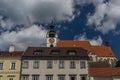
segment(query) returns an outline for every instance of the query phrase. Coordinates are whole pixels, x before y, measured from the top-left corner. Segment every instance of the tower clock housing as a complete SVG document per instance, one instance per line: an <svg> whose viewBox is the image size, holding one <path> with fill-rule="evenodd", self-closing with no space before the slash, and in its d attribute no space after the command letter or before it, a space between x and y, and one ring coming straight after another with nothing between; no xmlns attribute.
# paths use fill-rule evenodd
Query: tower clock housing
<svg viewBox="0 0 120 80"><path fill-rule="evenodd" d="M54 27L53 23L50 27L50 29L46 36L47 42L47 47L55 47L57 43L57 36L58 38L57 34L54 29L55 25Z"/></svg>

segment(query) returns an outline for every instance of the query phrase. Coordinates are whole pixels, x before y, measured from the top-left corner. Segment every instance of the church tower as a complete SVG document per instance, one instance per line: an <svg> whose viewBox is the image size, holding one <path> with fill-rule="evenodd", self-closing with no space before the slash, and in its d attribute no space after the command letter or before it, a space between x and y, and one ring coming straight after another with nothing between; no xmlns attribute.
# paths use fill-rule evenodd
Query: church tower
<svg viewBox="0 0 120 80"><path fill-rule="evenodd" d="M56 31L54 30L55 26L53 25L53 21L51 25L50 24L50 29L46 36L47 42L47 47L55 47L57 43L57 36L58 38Z"/></svg>

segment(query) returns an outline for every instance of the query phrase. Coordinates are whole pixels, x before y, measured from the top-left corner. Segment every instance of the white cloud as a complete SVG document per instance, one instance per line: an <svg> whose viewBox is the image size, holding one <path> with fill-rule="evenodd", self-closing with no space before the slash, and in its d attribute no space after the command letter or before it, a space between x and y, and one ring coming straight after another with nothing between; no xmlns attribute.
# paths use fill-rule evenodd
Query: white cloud
<svg viewBox="0 0 120 80"><path fill-rule="evenodd" d="M3 32L0 36L0 46L1 44L0 49L4 50L8 48L10 44L14 44L15 45L17 50L24 50L29 46L45 46L46 41L46 37L47 29L46 31L43 27L42 29L42 26L32 25L34 26L31 26L27 28L21 29L20 31L16 31L8 32L10 31Z"/></svg>
<svg viewBox="0 0 120 80"><path fill-rule="evenodd" d="M86 35L86 33L82 33L84 34L77 35L73 38L76 40L82 40L82 41L86 40L90 41L91 45L102 45L103 40L102 40L101 36L94 37L93 39L88 39Z"/></svg>
<svg viewBox="0 0 120 80"><path fill-rule="evenodd" d="M93 3L95 7L95 13L90 15L88 15L88 21L87 25L95 25L95 30L102 32L104 34L108 33L110 31L115 30L117 26L116 26L118 22L119 24L120 21L120 7L119 3L120 5L120 0L108 0L108 2L104 3L106 2L102 2L106 0L99 0L101 1L97 0L95 1L93 0L92 1L91 3ZM87 1L85 0L86 2L87 4Z"/></svg>
<svg viewBox="0 0 120 80"><path fill-rule="evenodd" d="M74 10L75 12L74 1L75 0L66 0L68 1L64 0L0 0L0 13L8 16L16 23L21 24L27 24L28 26L29 22L40 22L42 23L51 22L51 20L55 17L57 21L70 21L74 19L75 17Z"/></svg>
<svg viewBox="0 0 120 80"><path fill-rule="evenodd" d="M16 25L14 23L11 19L8 18L6 19L2 19L4 18L1 14L0 17L0 26L2 29L9 30Z"/></svg>

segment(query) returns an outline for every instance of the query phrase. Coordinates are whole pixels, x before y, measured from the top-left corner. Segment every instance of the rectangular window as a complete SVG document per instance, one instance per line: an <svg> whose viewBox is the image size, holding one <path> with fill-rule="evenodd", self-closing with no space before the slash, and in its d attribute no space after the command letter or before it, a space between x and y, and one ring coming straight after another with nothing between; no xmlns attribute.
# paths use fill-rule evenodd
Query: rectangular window
<svg viewBox="0 0 120 80"><path fill-rule="evenodd" d="M76 68L76 66L75 61L70 61L70 68L72 69Z"/></svg>
<svg viewBox="0 0 120 80"><path fill-rule="evenodd" d="M28 61L23 61L22 67L27 69L29 64Z"/></svg>
<svg viewBox="0 0 120 80"><path fill-rule="evenodd" d="M52 50L52 54L56 55L60 53L60 51L58 50Z"/></svg>
<svg viewBox="0 0 120 80"><path fill-rule="evenodd" d="M64 61L59 61L59 68L64 68Z"/></svg>
<svg viewBox="0 0 120 80"><path fill-rule="evenodd" d="M86 62L84 61L80 61L80 65L81 69L85 69L86 67Z"/></svg>
<svg viewBox="0 0 120 80"><path fill-rule="evenodd" d="M47 75L46 78L46 80L53 80L53 76L51 75Z"/></svg>
<svg viewBox="0 0 120 80"><path fill-rule="evenodd" d="M15 62L11 62L11 67L10 68L11 70L15 70L16 66L16 63Z"/></svg>
<svg viewBox="0 0 120 80"><path fill-rule="evenodd" d="M22 80L29 80L29 76L27 75L23 75L22 78Z"/></svg>
<svg viewBox="0 0 120 80"><path fill-rule="evenodd" d="M74 50L68 50L68 54L71 56L72 56L76 55L76 51Z"/></svg>
<svg viewBox="0 0 120 80"><path fill-rule="evenodd" d="M81 80L87 80L87 76L81 76Z"/></svg>
<svg viewBox="0 0 120 80"><path fill-rule="evenodd" d="M76 80L76 76L72 75L70 76L70 80Z"/></svg>
<svg viewBox="0 0 120 80"><path fill-rule="evenodd" d="M0 70L3 70L3 62L0 62Z"/></svg>
<svg viewBox="0 0 120 80"><path fill-rule="evenodd" d="M39 75L32 75L32 80L39 80Z"/></svg>
<svg viewBox="0 0 120 80"><path fill-rule="evenodd" d="M47 61L47 68L50 69L53 67L53 62L51 61Z"/></svg>
<svg viewBox="0 0 120 80"><path fill-rule="evenodd" d="M65 80L65 76L63 75L59 75L58 78L58 80Z"/></svg>
<svg viewBox="0 0 120 80"><path fill-rule="evenodd" d="M0 76L0 80L2 80L2 76Z"/></svg>
<svg viewBox="0 0 120 80"><path fill-rule="evenodd" d="M8 77L8 80L14 80L14 77Z"/></svg>
<svg viewBox="0 0 120 80"><path fill-rule="evenodd" d="M39 61L34 61L33 66L34 69L38 69L39 67Z"/></svg>

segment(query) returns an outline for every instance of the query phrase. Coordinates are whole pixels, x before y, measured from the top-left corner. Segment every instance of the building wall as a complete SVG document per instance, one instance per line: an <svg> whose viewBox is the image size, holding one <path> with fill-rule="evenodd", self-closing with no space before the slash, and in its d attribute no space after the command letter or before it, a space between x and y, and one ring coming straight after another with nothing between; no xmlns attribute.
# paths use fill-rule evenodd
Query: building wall
<svg viewBox="0 0 120 80"><path fill-rule="evenodd" d="M32 75L35 74L39 74L40 76L40 80L46 80L46 75L53 75L53 79L56 80L58 80L58 75L65 75L65 77L66 79L64 80L69 80L69 75L76 75L77 79L78 80L80 80L80 75L88 75L88 64L86 59L85 63L86 61L86 69L80 69L80 60L74 60L76 64L76 68L74 69L70 69L70 61L72 60L64 60L64 62L65 68L63 69L59 69L59 60L52 60L53 62L53 68L51 69L47 69L47 60L40 60L40 65L39 69L33 69L33 61L35 60L29 60L29 68L27 69L23 69L22 67L22 75L29 75L29 80L32 80ZM23 61L25 61L24 59Z"/></svg>
<svg viewBox="0 0 120 80"><path fill-rule="evenodd" d="M90 80L113 80L112 77L91 77Z"/></svg>
<svg viewBox="0 0 120 80"><path fill-rule="evenodd" d="M12 58L14 57L0 57L0 62L3 62L3 70L0 70L0 75L2 78L2 80L8 80L8 77L14 77L14 80L20 80L20 71L21 65L21 61L20 57ZM15 62L16 64L16 69L14 70L10 70L10 66L11 62Z"/></svg>
<svg viewBox="0 0 120 80"><path fill-rule="evenodd" d="M109 63L112 67L114 67L117 61L117 58L115 57L100 57L91 53L89 54L90 60L92 60L94 62L98 62L105 61Z"/></svg>
<svg viewBox="0 0 120 80"><path fill-rule="evenodd" d="M120 76L115 76L114 75L113 80L120 80Z"/></svg>

